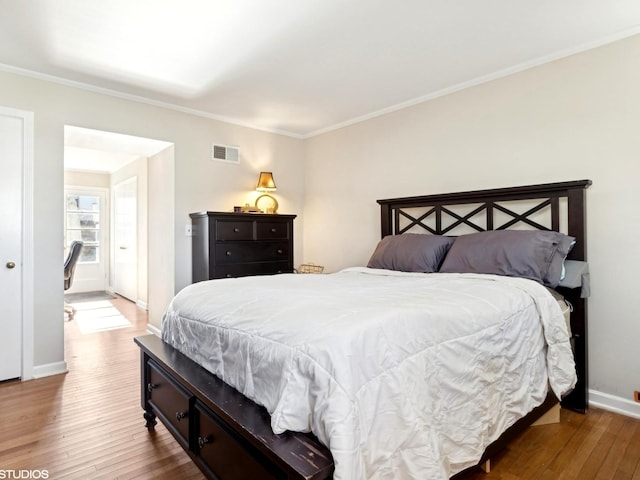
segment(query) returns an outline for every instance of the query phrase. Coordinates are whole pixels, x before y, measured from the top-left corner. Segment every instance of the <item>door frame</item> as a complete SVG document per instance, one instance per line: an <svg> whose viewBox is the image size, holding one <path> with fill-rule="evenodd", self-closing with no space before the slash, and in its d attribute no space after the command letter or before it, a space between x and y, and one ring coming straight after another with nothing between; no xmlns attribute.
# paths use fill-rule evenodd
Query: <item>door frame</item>
<svg viewBox="0 0 640 480"><path fill-rule="evenodd" d="M34 347L34 262L34 207L34 112L0 106L0 111L2 115L20 118L23 123L23 140L22 177L22 208L21 243L22 250L20 259L22 270L22 300L21 304L22 316L22 353L21 380L27 380L33 378Z"/></svg>

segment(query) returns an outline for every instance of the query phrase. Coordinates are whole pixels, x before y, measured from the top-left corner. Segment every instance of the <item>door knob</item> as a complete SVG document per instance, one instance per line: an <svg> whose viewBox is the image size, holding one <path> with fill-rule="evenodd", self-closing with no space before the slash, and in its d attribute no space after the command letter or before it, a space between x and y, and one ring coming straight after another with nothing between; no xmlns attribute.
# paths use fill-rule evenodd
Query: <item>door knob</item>
<svg viewBox="0 0 640 480"><path fill-rule="evenodd" d="M14 262L10 261L6 263L6 267L9 269L11 269L15 268L16 264Z"/></svg>

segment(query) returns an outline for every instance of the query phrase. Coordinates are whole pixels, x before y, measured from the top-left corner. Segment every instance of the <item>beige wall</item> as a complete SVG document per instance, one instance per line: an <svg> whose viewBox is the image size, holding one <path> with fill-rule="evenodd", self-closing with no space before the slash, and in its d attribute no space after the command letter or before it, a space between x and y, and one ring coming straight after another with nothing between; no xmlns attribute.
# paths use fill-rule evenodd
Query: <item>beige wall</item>
<svg viewBox="0 0 640 480"><path fill-rule="evenodd" d="M148 305L149 321L153 331L159 333L161 328L162 316L165 310L176 291L175 284L176 273L175 256L175 235L158 235L154 233L166 230L167 218L172 219L175 215L175 148L171 147L149 158L148 169L148 223L149 227L148 248L148 254L150 259L148 285L149 301ZM173 230L173 221L170 226Z"/></svg>
<svg viewBox="0 0 640 480"><path fill-rule="evenodd" d="M110 174L104 173L78 172L79 171L64 171L64 186L78 186L87 187L110 188Z"/></svg>
<svg viewBox="0 0 640 480"><path fill-rule="evenodd" d="M258 173L261 169L273 170L278 187L277 194L283 213L302 214L304 181L303 172L303 144L301 140L268 133L140 103L0 71L0 105L34 112L35 141L34 150L34 262L36 274L34 280L34 364L37 369L52 371L64 363L62 262L63 240L63 183L64 125L70 125L168 141L175 145L174 181L166 195L175 197L175 205L166 209L162 222L155 225L161 230L150 234L163 244L160 251L166 252L170 247L175 258L166 259L175 275L167 281L177 290L191 282L190 238L184 235L184 225L189 221L188 212L204 210L231 210L234 204L252 201ZM209 160L212 142L240 146L241 164L236 167ZM295 255L302 255L302 222L296 220ZM152 309L157 316L165 306L166 302Z"/></svg>
<svg viewBox="0 0 640 480"><path fill-rule="evenodd" d="M636 245L640 232L640 55L640 35L619 42L307 140L306 145L306 180L304 260L326 265L330 272L351 265L365 265L379 237L379 210L375 199L403 196L582 179L594 180L588 192L588 250L592 284L589 349L590 387L594 397L616 396L616 400L631 401L633 389L640 389L640 357L637 353L637 341L640 337L640 297L636 292L640 253ZM632 409L638 405L628 403L623 406Z"/></svg>

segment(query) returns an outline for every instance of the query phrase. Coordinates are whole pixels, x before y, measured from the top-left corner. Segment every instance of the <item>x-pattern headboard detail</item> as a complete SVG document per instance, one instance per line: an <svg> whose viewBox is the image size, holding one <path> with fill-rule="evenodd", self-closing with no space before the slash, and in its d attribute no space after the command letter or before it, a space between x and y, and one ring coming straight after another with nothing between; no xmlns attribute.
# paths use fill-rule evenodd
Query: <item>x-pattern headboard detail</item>
<svg viewBox="0 0 640 480"><path fill-rule="evenodd" d="M397 230L396 234L406 233L414 227L419 227L433 234L447 235L461 225L465 225L477 231L496 230L507 229L521 222L539 230L553 230L558 231L560 227L559 214L559 203L557 197L553 197L535 205L522 213L518 213L496 202L489 201L465 214L461 215L442 205L435 206L416 218L401 208L395 208L396 217L394 223ZM551 224L549 228L529 218L547 207L551 207ZM510 217L509 221L498 225L494 225L494 209ZM484 211L486 213L484 226L474 222L473 218ZM448 216L456 220L449 225L443 226L443 216ZM423 222L428 219L435 215L435 228ZM400 217L403 217L410 223L400 226Z"/></svg>
<svg viewBox="0 0 640 480"><path fill-rule="evenodd" d="M545 230L561 231L561 215L566 207L567 233L579 239L570 256L571 260L586 260L585 190L591 183L590 179L581 181L563 182L508 188L494 189L379 200L381 207L381 218L382 236L406 233L412 229L416 228L432 234L445 235L456 235L455 230L463 226L475 231L497 230L513 228L522 223L530 228ZM535 204L528 203L526 211L519 213L511 205L517 202L534 200ZM466 206L469 210L460 213L459 206ZM544 225L540 219L541 214L548 217ZM566 202L560 201L566 198Z"/></svg>

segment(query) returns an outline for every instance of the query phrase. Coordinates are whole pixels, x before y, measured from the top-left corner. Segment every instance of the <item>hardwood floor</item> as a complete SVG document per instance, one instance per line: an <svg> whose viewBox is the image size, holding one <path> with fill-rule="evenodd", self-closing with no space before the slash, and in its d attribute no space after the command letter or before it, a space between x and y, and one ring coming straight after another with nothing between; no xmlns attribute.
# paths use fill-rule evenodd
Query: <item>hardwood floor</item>
<svg viewBox="0 0 640 480"><path fill-rule="evenodd" d="M133 336L145 334L148 314L127 300L118 299L111 302L132 322L132 327L82 335L75 321L65 322L65 354L69 373L29 381L0 384L0 470L47 470L50 479L106 479L203 479L202 474L178 444L160 423L152 435L145 430L140 401L139 368L139 351L133 342Z"/></svg>
<svg viewBox="0 0 640 480"><path fill-rule="evenodd" d="M585 415L561 409L561 423L531 427L515 440L499 457L492 460L491 471L488 475L477 468L456 476L454 480L512 480L527 479L546 480L591 479L640 480L640 420L631 418L592 407Z"/></svg>
<svg viewBox="0 0 640 480"><path fill-rule="evenodd" d="M112 302L132 323L132 327L83 335L74 321L65 323L66 359L70 373L24 382L0 383L0 470L47 470L50 479L109 479L199 480L204 478L188 456L159 422L153 435L145 430L140 403L139 376L139 352L132 339L146 332L147 313L123 298ZM497 458L493 459L490 474L474 469L457 476L455 480L588 479L640 480L640 421L594 408L584 415L562 410L560 424L531 427Z"/></svg>

